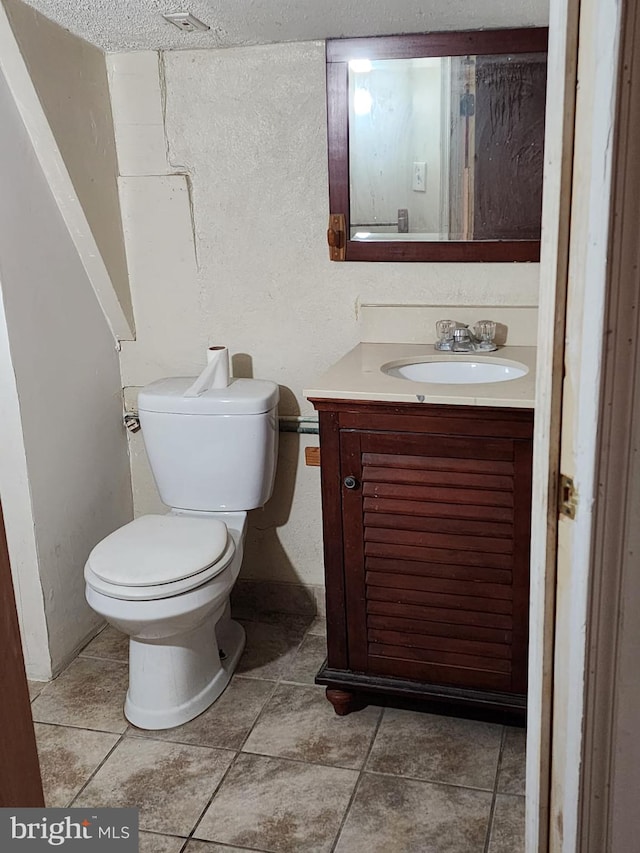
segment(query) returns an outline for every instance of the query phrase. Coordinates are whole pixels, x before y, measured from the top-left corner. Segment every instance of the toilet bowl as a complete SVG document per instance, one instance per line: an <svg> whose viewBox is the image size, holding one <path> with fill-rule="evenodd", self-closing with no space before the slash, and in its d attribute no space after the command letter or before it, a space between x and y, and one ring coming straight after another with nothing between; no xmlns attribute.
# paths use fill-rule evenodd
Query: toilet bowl
<svg viewBox="0 0 640 853"><path fill-rule="evenodd" d="M143 516L105 539L90 557L85 568L86 597L90 606L116 628L129 636L129 685L124 708L125 715L132 724L142 729L166 729L185 723L207 709L218 697L227 685L244 648L245 636L243 628L230 618L229 596L241 566L247 513L235 513L225 518L171 514L164 516ZM211 532L212 543L207 566L193 574L194 561L177 559L173 573L177 578L165 583L156 583L163 576L148 570L144 582L121 584L121 575L136 554L126 550L135 540L151 557L158 552L157 530L162 529L165 549L173 534L176 551L185 545L184 521L196 523L187 533L196 532L204 541ZM221 554L218 541L221 526L225 531L225 542ZM117 571L109 572L109 561ZM202 555L207 554L202 541Z"/></svg>
<svg viewBox="0 0 640 853"><path fill-rule="evenodd" d="M143 515L108 536L94 547L85 566L86 598L90 606L108 622L129 636L129 685L123 713L132 724L142 729L164 729L181 725L206 710L226 688L244 648L245 630L230 617L229 595L241 569L248 510L264 505L272 493L277 449L277 385L257 380L233 380L230 388L210 390L198 397L181 397L192 378L161 380L142 390L139 396L139 409L147 453L162 500L170 508L166 515Z"/></svg>

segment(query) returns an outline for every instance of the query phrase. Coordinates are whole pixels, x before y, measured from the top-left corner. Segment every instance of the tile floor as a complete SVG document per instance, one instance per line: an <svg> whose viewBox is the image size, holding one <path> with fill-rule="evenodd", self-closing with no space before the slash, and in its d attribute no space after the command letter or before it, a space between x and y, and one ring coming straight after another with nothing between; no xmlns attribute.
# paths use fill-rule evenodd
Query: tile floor
<svg viewBox="0 0 640 853"><path fill-rule="evenodd" d="M342 718L337 717L313 678L325 655L324 624L299 617L262 615L259 621L244 621L248 646L230 686L215 705L195 720L171 731L147 732L130 727L121 712L127 683L127 640L110 628L105 629L56 680L46 685L31 683L32 704L47 805L55 806L136 806L140 809L141 853L246 853L254 850L281 853L517 853L524 850L524 732L503 726L374 706Z"/></svg>

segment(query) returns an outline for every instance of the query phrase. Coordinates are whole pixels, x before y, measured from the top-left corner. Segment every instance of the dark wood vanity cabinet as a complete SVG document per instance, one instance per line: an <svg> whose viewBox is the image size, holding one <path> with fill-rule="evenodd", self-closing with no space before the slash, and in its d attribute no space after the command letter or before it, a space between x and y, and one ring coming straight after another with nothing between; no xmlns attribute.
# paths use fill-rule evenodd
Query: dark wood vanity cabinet
<svg viewBox="0 0 640 853"><path fill-rule="evenodd" d="M312 400L319 411L328 637L328 660L316 677L339 714L361 707L375 693L523 715L526 705L532 443L533 411L521 409Z"/></svg>

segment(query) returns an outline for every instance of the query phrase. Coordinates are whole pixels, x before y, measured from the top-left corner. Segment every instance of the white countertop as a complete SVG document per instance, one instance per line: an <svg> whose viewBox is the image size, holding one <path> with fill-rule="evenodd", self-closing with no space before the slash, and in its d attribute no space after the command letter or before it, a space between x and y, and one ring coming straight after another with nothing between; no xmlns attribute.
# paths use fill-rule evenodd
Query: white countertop
<svg viewBox="0 0 640 853"><path fill-rule="evenodd" d="M503 346L495 352L485 354L479 353L457 354L437 352L431 344L391 343L360 343L331 367L311 386L303 391L307 398L348 399L371 401L507 407L533 409L535 396L535 347ZM382 371L382 366L395 361L419 360L423 358L433 359L434 355L440 360L487 360L495 362L501 359L523 363L529 371L521 378L498 382L465 384L426 383L389 376Z"/></svg>

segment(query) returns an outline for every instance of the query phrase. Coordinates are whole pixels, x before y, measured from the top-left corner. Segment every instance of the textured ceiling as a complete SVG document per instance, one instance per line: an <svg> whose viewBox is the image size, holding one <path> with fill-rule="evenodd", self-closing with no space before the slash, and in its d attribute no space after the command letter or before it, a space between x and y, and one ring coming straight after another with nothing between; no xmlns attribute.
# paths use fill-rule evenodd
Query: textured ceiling
<svg viewBox="0 0 640 853"><path fill-rule="evenodd" d="M317 40L332 37L374 35L435 30L545 25L548 17L548 0L366 0L211 0L77 0L28 0L28 4L67 29L105 50L215 48L278 42ZM209 25L210 31L185 33L163 20L161 13L187 10Z"/></svg>

